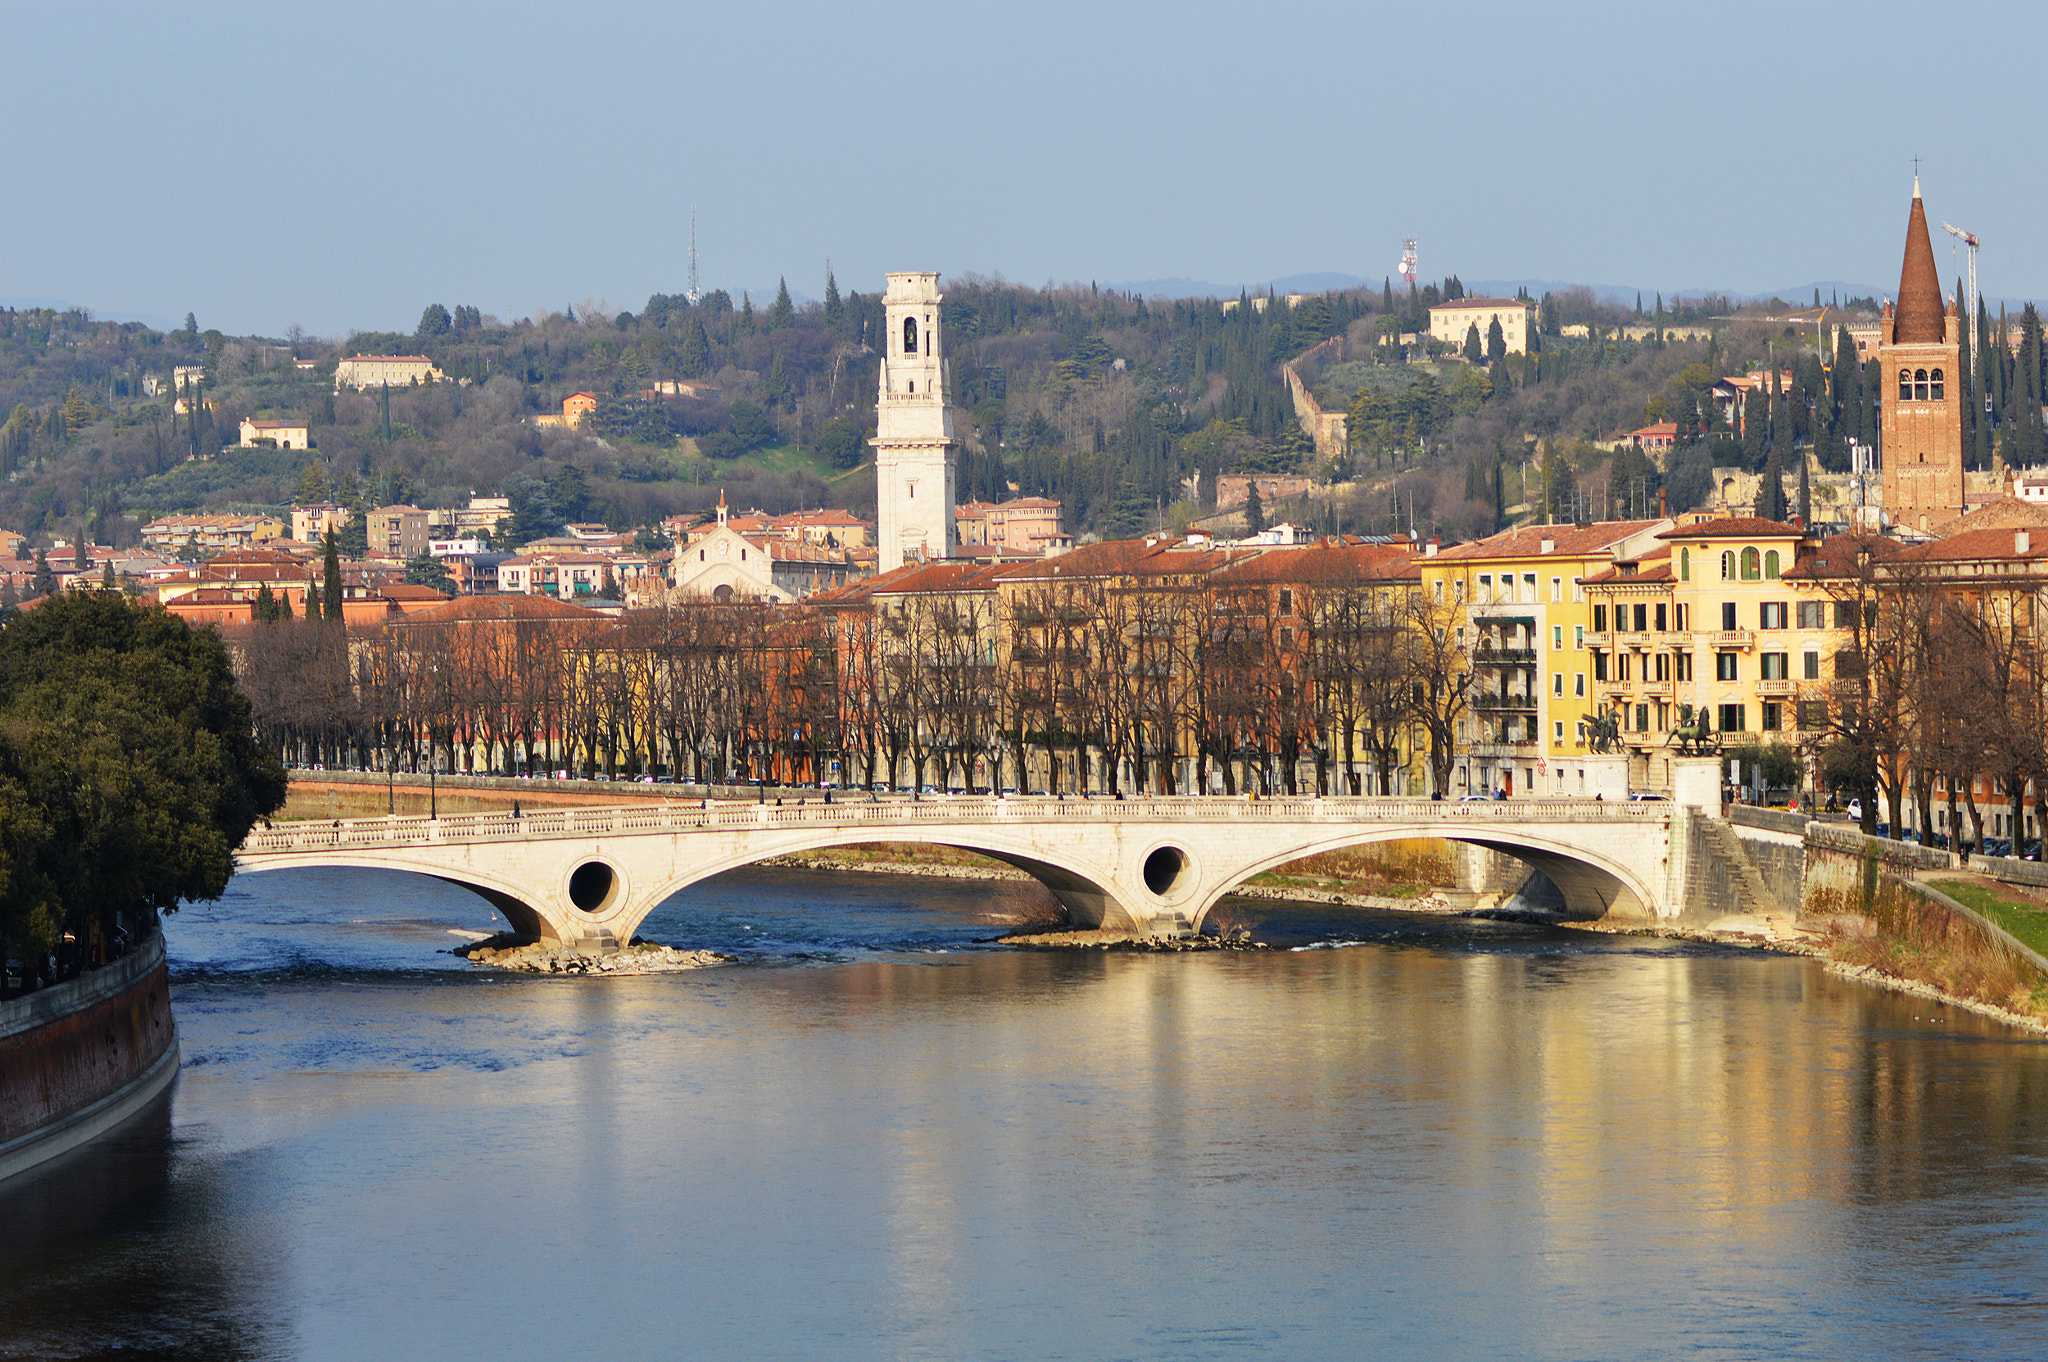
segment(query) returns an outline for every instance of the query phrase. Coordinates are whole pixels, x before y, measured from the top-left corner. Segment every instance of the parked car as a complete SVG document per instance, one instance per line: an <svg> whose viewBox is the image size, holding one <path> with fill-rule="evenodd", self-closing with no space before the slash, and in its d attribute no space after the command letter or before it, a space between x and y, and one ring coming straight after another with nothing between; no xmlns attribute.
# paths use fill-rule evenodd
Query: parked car
<svg viewBox="0 0 2048 1362"><path fill-rule="evenodd" d="M1850 801L1847 807L1846 814L1851 821L1860 823L1862 816L1862 808L1860 799Z"/></svg>
<svg viewBox="0 0 2048 1362"><path fill-rule="evenodd" d="M1670 797L1661 793L1649 792L1633 792L1629 797L1631 802L1670 802Z"/></svg>

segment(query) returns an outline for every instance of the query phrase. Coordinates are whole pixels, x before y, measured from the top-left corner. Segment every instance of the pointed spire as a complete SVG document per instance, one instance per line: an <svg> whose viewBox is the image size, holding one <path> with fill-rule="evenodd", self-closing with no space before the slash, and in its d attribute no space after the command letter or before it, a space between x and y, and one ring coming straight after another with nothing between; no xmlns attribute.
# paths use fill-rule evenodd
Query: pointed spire
<svg viewBox="0 0 2048 1362"><path fill-rule="evenodd" d="M719 527L726 527L728 520L728 508L724 492L721 488L716 510L716 522Z"/></svg>
<svg viewBox="0 0 2048 1362"><path fill-rule="evenodd" d="M1916 171L1901 279L1893 329L1893 343L1939 343L1945 340L1945 309Z"/></svg>

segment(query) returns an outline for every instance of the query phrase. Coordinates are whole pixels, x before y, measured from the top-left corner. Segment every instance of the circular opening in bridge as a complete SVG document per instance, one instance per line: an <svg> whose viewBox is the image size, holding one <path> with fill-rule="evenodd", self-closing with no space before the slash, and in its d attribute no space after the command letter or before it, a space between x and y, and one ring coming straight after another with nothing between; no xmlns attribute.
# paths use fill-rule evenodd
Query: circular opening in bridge
<svg viewBox="0 0 2048 1362"><path fill-rule="evenodd" d="M569 894L572 902L579 910L589 913L598 911L609 898L615 883L615 874L609 866L599 861L591 861L580 866L572 873L569 883Z"/></svg>
<svg viewBox="0 0 2048 1362"><path fill-rule="evenodd" d="M1175 888L1187 867L1187 857L1180 849L1170 846L1163 846L1152 851L1144 862L1143 875L1146 886L1155 895L1164 897Z"/></svg>

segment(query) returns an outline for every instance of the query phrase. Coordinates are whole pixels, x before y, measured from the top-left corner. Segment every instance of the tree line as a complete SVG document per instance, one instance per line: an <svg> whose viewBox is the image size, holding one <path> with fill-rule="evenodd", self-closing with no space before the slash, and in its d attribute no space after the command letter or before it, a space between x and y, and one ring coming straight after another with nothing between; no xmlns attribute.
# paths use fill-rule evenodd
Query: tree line
<svg viewBox="0 0 2048 1362"><path fill-rule="evenodd" d="M1108 793L1300 790L1309 764L1315 790L1392 793L1413 761L1426 761L1434 790L1447 790L1454 733L1466 710L1466 681L1452 624L1406 590L1333 580L1286 587L1115 589L1099 584L1044 585L1006 602L987 595L916 596L888 609L826 609L708 601L585 619L505 612L456 622L401 622L355 632L332 621L286 618L233 628L226 634L263 743L289 760L397 769L537 773L560 769L619 778L658 772L701 783L762 780Z"/></svg>

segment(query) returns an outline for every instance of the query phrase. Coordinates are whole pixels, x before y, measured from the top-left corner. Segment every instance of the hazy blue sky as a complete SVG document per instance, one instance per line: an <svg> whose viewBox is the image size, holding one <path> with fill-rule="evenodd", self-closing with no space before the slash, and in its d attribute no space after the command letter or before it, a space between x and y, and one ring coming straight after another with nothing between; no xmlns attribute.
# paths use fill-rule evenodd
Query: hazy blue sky
<svg viewBox="0 0 2048 1362"><path fill-rule="evenodd" d="M11 4L0 106L9 134L7 205L0 212L0 296L88 305L109 316L183 317L231 331L410 329L430 300L521 315L596 298L637 310L650 292L683 289L693 205L705 287L821 293L828 255L843 289L873 290L890 268L995 273L1020 282L1184 277L1236 285L1326 269L1378 278L1393 269L1404 234L1420 238L1424 277L1567 279L1665 289L1759 290L1830 278L1895 287L1915 153L1931 215L1978 232L1986 293L2048 297L2039 82L2048 8L2036 4L1429 4L795 3L690 4L185 3Z"/></svg>

